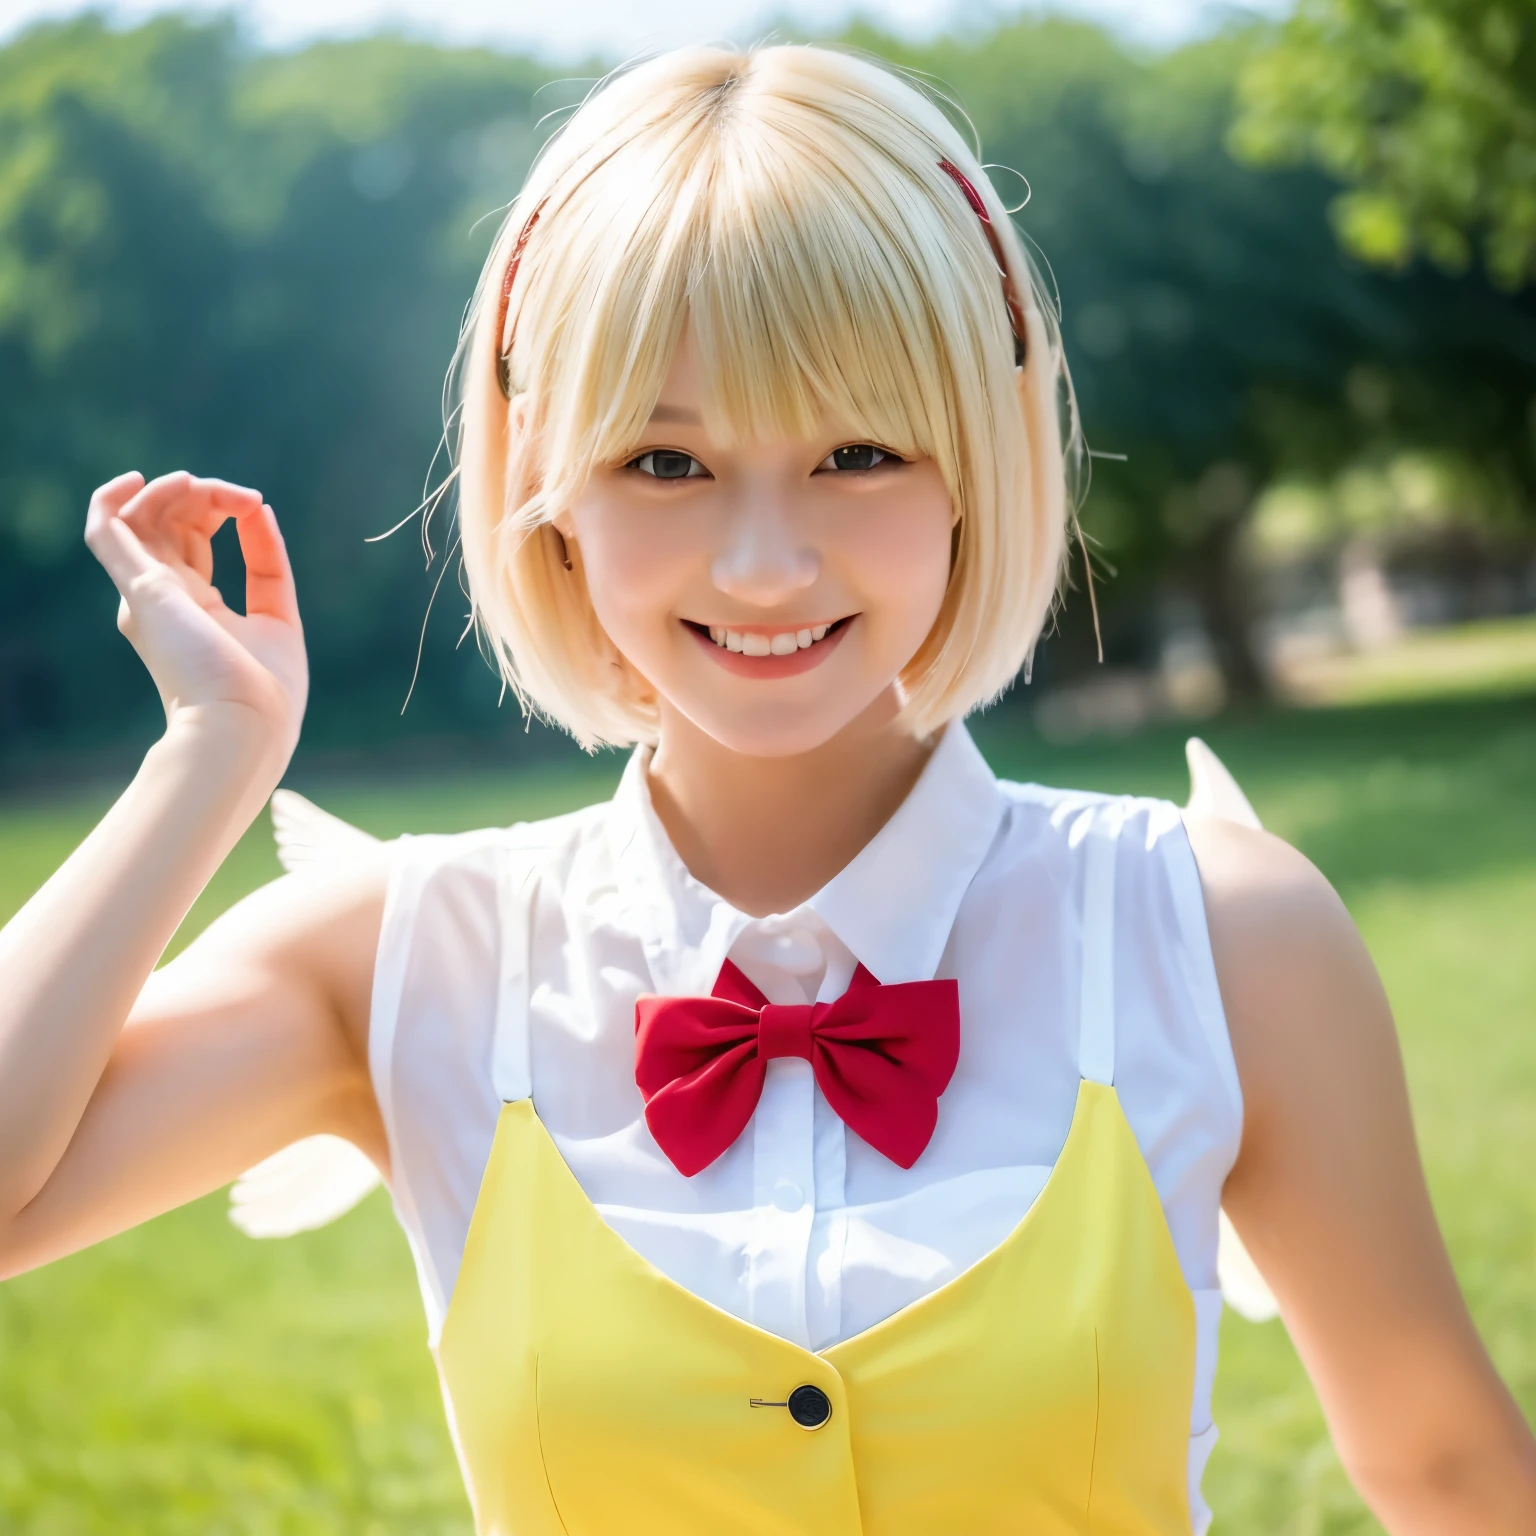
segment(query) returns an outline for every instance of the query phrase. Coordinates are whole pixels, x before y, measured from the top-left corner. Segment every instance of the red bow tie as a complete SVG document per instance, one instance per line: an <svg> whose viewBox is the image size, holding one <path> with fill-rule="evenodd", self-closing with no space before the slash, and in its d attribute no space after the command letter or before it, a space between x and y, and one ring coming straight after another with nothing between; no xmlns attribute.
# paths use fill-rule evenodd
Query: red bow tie
<svg viewBox="0 0 1536 1536"><path fill-rule="evenodd" d="M829 1105L867 1142L904 1169L912 1166L935 1130L938 1098L953 1076L959 1053L958 983L952 979L882 985L860 964L846 992L837 1001L807 1005L772 1005L732 962L724 962L711 997L640 996L636 1003L636 1080L645 1101L646 1121L658 1144L682 1174L690 1177L709 1165L739 1137L759 1101L768 1059L797 1056L808 1060Z"/></svg>

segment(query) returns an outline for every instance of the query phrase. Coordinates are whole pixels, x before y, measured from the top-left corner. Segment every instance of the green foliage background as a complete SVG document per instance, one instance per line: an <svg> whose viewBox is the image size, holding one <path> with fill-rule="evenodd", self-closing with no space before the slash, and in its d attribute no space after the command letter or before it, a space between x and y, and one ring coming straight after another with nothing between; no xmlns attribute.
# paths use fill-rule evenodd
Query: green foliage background
<svg viewBox="0 0 1536 1536"><path fill-rule="evenodd" d="M153 688L113 623L117 597L81 542L92 486L130 466L151 475L179 465L260 485L281 516L295 566L314 676L302 751L449 737L539 751L463 631L467 613L446 505L426 532L408 515L442 472L440 390L465 304L497 221L537 148L603 66L560 79L528 59L382 36L279 54L257 51L230 22L167 17L120 32L91 17L24 32L0 50L0 770L43 752L147 744L161 720ZM915 47L864 29L838 40L914 69L968 110L986 158L1026 176L1031 197L1018 217L1054 280L1090 447L1128 460L1098 459L1083 521L1099 550L1110 661L1145 658L1158 596L1182 592L1202 613L1236 693L1263 689L1251 648L1252 601L1234 553L1257 492L1280 475L1318 476L1404 443L1462 455L1499 503L1529 515L1536 476L1536 297L1421 264L1383 273L1339 252L1328 218L1337 183L1305 164L1258 170L1229 153L1236 83L1273 44L1263 28L1239 28L1164 56L1140 57L1092 26L1047 18ZM1042 682L1086 666L1092 637L1081 601L1041 657ZM240 589L232 529L217 544L224 590ZM1022 183L998 170L1003 196L1022 200Z"/></svg>
<svg viewBox="0 0 1536 1536"><path fill-rule="evenodd" d="M1314 160L1349 184L1330 211L1345 243L1366 260L1400 268L1419 249L1451 271L1464 271L1478 254L1500 284L1514 289L1536 277L1536 17L1522 0L1301 0L1277 38L1244 72L1235 142L1256 164Z"/></svg>

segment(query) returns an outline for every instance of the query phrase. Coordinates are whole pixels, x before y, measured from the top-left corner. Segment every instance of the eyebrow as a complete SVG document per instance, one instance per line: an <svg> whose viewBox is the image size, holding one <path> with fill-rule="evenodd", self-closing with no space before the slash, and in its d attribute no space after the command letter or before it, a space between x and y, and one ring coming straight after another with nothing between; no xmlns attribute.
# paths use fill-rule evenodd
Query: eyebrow
<svg viewBox="0 0 1536 1536"><path fill-rule="evenodd" d="M694 409L660 403L654 409L650 419L652 423L667 423L697 425L703 424L700 413Z"/></svg>

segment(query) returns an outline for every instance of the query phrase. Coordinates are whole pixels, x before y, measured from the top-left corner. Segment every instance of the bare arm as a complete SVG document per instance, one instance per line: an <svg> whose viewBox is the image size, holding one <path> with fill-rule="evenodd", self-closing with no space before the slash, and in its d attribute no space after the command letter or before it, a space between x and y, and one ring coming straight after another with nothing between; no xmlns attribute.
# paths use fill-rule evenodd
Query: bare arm
<svg viewBox="0 0 1536 1536"><path fill-rule="evenodd" d="M139 476L121 476L94 497L85 537L123 595L118 624L149 667L166 708L167 731L102 822L0 934L0 1276L40 1264L221 1184L288 1140L322 1129L352 1131L368 1146L371 1099L357 1045L359 999L382 899L378 860L338 876L275 882L224 916L162 972L151 972L189 907L265 802L290 757L308 687L292 579L274 517L256 492L177 474L145 486ZM247 565L246 614L230 613L212 584L211 536L233 515Z"/></svg>
<svg viewBox="0 0 1536 1536"><path fill-rule="evenodd" d="M1324 1408L1338 1451L1356 1487L1394 1536L1514 1536L1536 1530L1536 1442L1489 1360L1466 1309L1434 1218L1417 1151L1397 1039L1384 991L1362 942L1337 895L1307 859L1276 838L1222 821L1191 821L1189 829L1204 887L1213 950L1245 1100L1243 1145L1223 1202L1274 1293Z"/></svg>
<svg viewBox="0 0 1536 1536"><path fill-rule="evenodd" d="M35 1268L223 1186L271 1153L305 1136L326 1132L350 1139L388 1173L387 1150L367 1068L367 1027L372 970L384 895L383 851L334 869L285 876L252 893L215 920L177 958L148 977L85 1099L59 1156L34 1196L0 1229L0 1279ZM87 1073L74 1062L60 1062L49 1086L78 1096ZM41 1094L30 1112L41 1129L55 1130L61 1117L43 1114Z"/></svg>

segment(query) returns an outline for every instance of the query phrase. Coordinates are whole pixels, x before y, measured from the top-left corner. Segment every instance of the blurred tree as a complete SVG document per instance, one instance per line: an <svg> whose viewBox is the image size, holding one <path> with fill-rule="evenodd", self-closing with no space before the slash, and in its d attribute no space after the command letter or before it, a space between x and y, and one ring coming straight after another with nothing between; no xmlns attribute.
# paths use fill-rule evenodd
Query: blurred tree
<svg viewBox="0 0 1536 1536"><path fill-rule="evenodd" d="M109 40L98 21L44 30L0 52L0 541L0 732L30 727L57 731L112 709L139 665L112 627L116 598L81 542L89 487L123 468L165 461L179 440L202 447L216 426L221 362L212 316L227 298L233 255L228 239L206 212L191 164L166 145L209 144L220 135L219 93L228 81L227 33L163 23Z"/></svg>
<svg viewBox="0 0 1536 1536"><path fill-rule="evenodd" d="M409 526L387 542L364 542L406 519L424 490L441 428L439 388L498 207L515 193L550 113L579 98L584 81L555 88L530 60L380 37L263 55L231 24L172 17L120 32L90 18L29 30L0 49L0 761L21 742L91 745L157 730L159 701L112 621L117 598L80 539L89 489L124 467L155 473L180 465L261 485L284 520L314 668L306 747L439 734L507 735L521 726L464 634L451 525L434 520L432 567ZM1026 173L1034 191L1020 221L1049 261L1090 444L1127 460L1100 460L1084 524L1121 576L1106 589L1106 635L1127 661L1147 659L1147 616L1171 590L1198 602L1235 693L1262 690L1239 551L1255 493L1278 476L1317 479L1372 452L1419 446L1477 457L1528 508L1535 499L1536 288L1501 294L1476 271L1456 278L1423 266L1383 273L1339 253L1325 213L1338 184L1312 166L1254 169L1227 152L1235 80L1266 34L1246 29L1160 58L1135 57L1092 26L1046 19L913 47L864 30L845 39L947 83L967 104L989 155ZM1090 654L1086 603L1075 602L1043 665L1070 670ZM232 532L220 533L220 582L233 597L242 582ZM417 659L418 627L438 579L437 605ZM1004 198L1022 201L1021 183L997 171Z"/></svg>
<svg viewBox="0 0 1536 1536"><path fill-rule="evenodd" d="M1254 595L1242 553L1257 492L1278 477L1325 478L1358 458L1406 441L1472 448L1501 464L1530 504L1536 473L1525 403L1536 358L1536 316L1524 299L1495 292L1477 276L1455 279L1430 271L1379 273L1339 253L1325 213L1338 184L1310 166L1258 170L1228 152L1234 81L1268 32L1245 26L1161 57L1137 58L1085 23L1021 20L981 36L908 49L867 31L852 40L919 70L962 99L988 156L1028 178L1029 200L1017 221L1049 261L1089 446L1126 460L1097 460L1083 524L1119 576L1107 590L1111 634L1119 621L1135 661L1146 660L1148 610L1171 593L1182 593L1198 607L1233 696L1259 696L1268 684L1254 645ZM1056 649L1059 664L1076 670L1089 650L1085 604L1074 602ZM1024 197L1017 174L993 173L1006 201Z"/></svg>
<svg viewBox="0 0 1536 1536"><path fill-rule="evenodd" d="M1340 242L1353 256L1400 275L1410 318L1390 345L1359 360L1344 377L1347 412L1367 430L1368 448L1359 458L1361 471L1392 482L1391 465L1427 449L1461 482L1483 486L1473 517L1485 524L1536 520L1536 261L1536 12L1523 0L1302 0L1295 12L1239 69L1231 145L1240 160L1257 168L1315 163L1343 183L1327 210ZM1410 532L1417 516L1407 499L1391 502L1391 520ZM1414 259L1421 254L1457 283L1430 279Z"/></svg>
<svg viewBox="0 0 1536 1536"><path fill-rule="evenodd" d="M1536 14L1528 0L1301 0L1294 13L1243 69L1233 144L1256 165L1313 160L1348 186L1331 202L1332 217L1347 247L1366 261L1401 268L1418 249L1449 270L1464 271L1479 240L1487 267L1497 283L1511 289L1536 278Z"/></svg>
<svg viewBox="0 0 1536 1536"><path fill-rule="evenodd" d="M123 32L94 17L28 31L0 51L0 749L24 740L97 742L157 728L158 700L112 620L117 597L81 542L86 500L93 485L129 466L153 474L180 465L261 485L283 519L303 604L313 677L307 744L377 737L401 708L416 667L419 623L431 588L409 530L382 545L363 542L402 520L418 500L440 431L440 384L492 226L474 220L515 193L535 146L533 95L546 73L528 61L472 50L442 50L386 37L280 55L255 54L231 23L167 18ZM411 735L496 725L496 683L439 612L405 728ZM231 529L219 534L220 584L236 604L243 578Z"/></svg>

